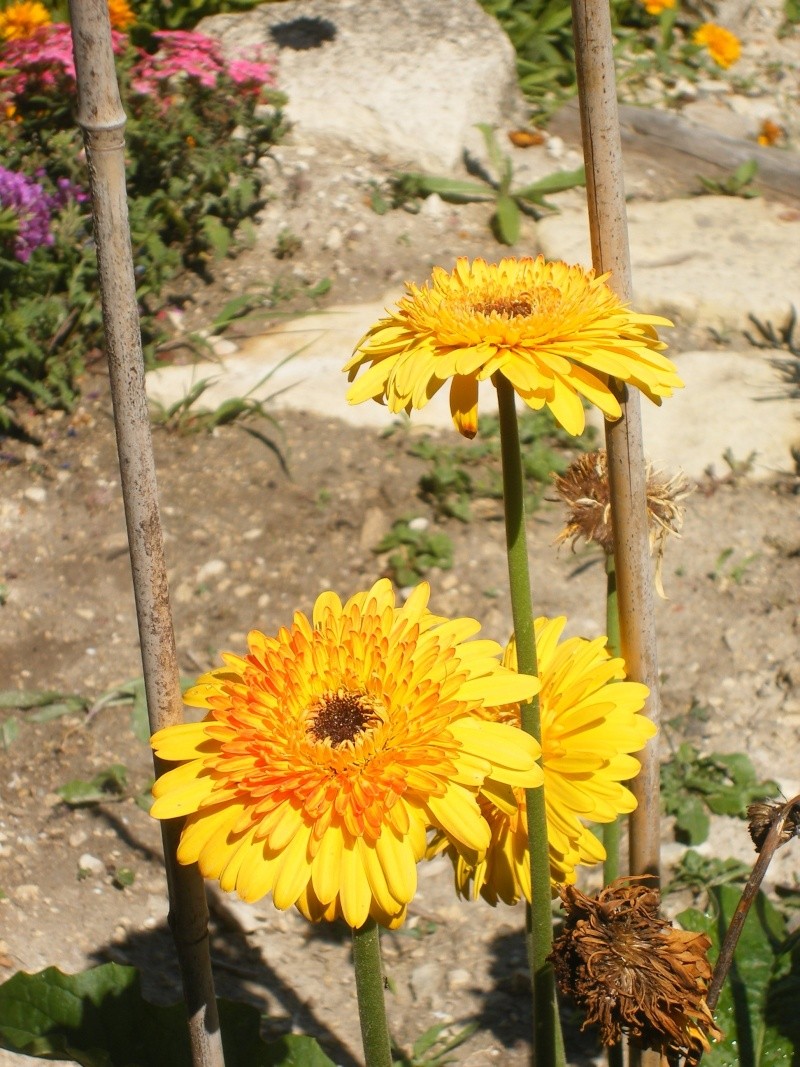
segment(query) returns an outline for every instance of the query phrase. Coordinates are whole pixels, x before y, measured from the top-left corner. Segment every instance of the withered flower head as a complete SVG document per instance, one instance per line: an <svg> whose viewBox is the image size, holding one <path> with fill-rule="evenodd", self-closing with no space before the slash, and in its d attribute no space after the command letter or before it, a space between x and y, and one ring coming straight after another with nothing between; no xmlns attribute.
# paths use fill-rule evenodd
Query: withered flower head
<svg viewBox="0 0 800 1067"><path fill-rule="evenodd" d="M686 1055L695 1049L709 1050L709 1037L721 1037L704 998L712 972L706 954L711 942L707 935L674 929L659 913L659 891L621 878L592 898L571 885L561 889L561 899L567 914L563 933L556 939L551 956L561 992L570 996L586 1014L585 1026L598 1024L603 1045L615 1045L626 1033L636 1045L669 1054Z"/></svg>
<svg viewBox="0 0 800 1067"><path fill-rule="evenodd" d="M749 832L757 853L761 852L773 823L779 818L786 808L787 804L764 802L759 802L748 805L747 814L749 822ZM800 833L800 802L789 806L776 847L779 847Z"/></svg>
<svg viewBox="0 0 800 1067"><path fill-rule="evenodd" d="M608 556L612 554L614 546L606 451L602 449L578 456L563 475L554 476L554 485L557 493L569 508L566 525L557 536L556 544L571 539L574 548L575 542L582 537L588 542L596 542ZM665 598L662 582L662 567L665 544L669 534L680 535L685 509L682 502L692 491L684 474L680 472L668 479L648 463L646 474L646 492L650 551L656 561L655 584L660 597Z"/></svg>

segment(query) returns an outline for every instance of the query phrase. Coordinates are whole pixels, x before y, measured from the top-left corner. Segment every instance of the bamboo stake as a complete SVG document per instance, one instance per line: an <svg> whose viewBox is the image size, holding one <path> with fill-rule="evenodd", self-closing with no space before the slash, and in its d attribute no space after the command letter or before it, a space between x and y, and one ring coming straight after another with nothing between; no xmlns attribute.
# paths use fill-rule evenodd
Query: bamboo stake
<svg viewBox="0 0 800 1067"><path fill-rule="evenodd" d="M629 302L632 291L620 132L608 0L572 0L572 13L593 264L598 272L612 271L610 284L621 299ZM617 383L615 391L622 407L622 417L615 423L605 423L610 495L613 519L621 647L629 677L648 685L651 694L644 711L657 725L660 719L660 705L652 575L649 550L646 507L646 478L638 392ZM660 872L659 766L656 743L651 742L638 756L642 770L631 785L639 805L630 818L630 873L649 874L657 885ZM659 1054L630 1049L631 1064L639 1062L645 1067L658 1067Z"/></svg>
<svg viewBox="0 0 800 1067"><path fill-rule="evenodd" d="M116 80L107 0L69 0L78 92L78 123L83 131L90 183L106 345L144 675L151 732L182 721L182 701L163 547L152 441L145 389L143 359L129 230L124 161L124 129L126 120ZM181 824L175 820L161 824L170 901L170 921L181 969L188 1017L193 1067L225 1067L210 960L207 905L203 882L197 868L180 866L175 856Z"/></svg>

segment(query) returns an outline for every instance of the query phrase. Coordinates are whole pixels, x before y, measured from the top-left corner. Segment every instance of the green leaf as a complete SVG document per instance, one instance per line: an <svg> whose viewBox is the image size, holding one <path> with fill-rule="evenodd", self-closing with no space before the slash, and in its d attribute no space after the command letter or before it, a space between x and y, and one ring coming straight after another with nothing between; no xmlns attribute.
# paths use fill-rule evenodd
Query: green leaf
<svg viewBox="0 0 800 1067"><path fill-rule="evenodd" d="M116 799L120 799L127 783L127 768L120 764L114 764L90 780L73 780L55 791L69 807L79 807Z"/></svg>
<svg viewBox="0 0 800 1067"><path fill-rule="evenodd" d="M780 951L786 932L785 921L763 893L759 893L746 921L736 950L733 966L721 994L714 1018L725 1036L703 1058L704 1067L793 1067L800 1046L800 1015L796 1009L800 999L800 954L796 951L784 954ZM694 909L678 915L678 920L685 929L705 932L712 940L711 959L715 958L741 894L733 886L719 886L711 892L712 914L704 914Z"/></svg>
<svg viewBox="0 0 800 1067"><path fill-rule="evenodd" d="M759 165L755 158L751 158L740 165L733 173L733 180L741 186L749 184L757 174Z"/></svg>
<svg viewBox="0 0 800 1067"><path fill-rule="evenodd" d="M11 717L3 721L0 725L0 740L4 750L8 750L16 739L19 732L19 723L15 718Z"/></svg>
<svg viewBox="0 0 800 1067"><path fill-rule="evenodd" d="M192 1067L183 1005L157 1006L142 999L137 969L107 963L75 975L66 975L52 967L33 975L20 972L0 986L0 1047L40 1058L69 1058L86 1067ZM332 1062L311 1038L291 1034L267 1045L259 1037L261 1016L257 1008L221 999L219 1009L226 1067L334 1067Z"/></svg>
<svg viewBox="0 0 800 1067"><path fill-rule="evenodd" d="M520 210L512 197L500 195L497 200L497 206L494 218L494 223L496 231L496 235L501 242L507 245L514 245L520 237Z"/></svg>
<svg viewBox="0 0 800 1067"><path fill-rule="evenodd" d="M218 258L222 258L229 252L232 242L232 236L230 230L214 215L204 215L200 221L203 232L215 254Z"/></svg>
<svg viewBox="0 0 800 1067"><path fill-rule="evenodd" d="M482 134L488 157L497 176L502 181L504 177L510 178L510 171L511 161L509 156L502 153L496 139L494 127L485 123L477 123L476 127Z"/></svg>
<svg viewBox="0 0 800 1067"><path fill-rule="evenodd" d="M429 177L422 175L414 175L418 182L418 187L421 193L426 194L436 193L446 200L457 203L462 202L485 201L494 199L495 195L494 191L485 185L464 179L456 179L433 177Z"/></svg>
<svg viewBox="0 0 800 1067"><path fill-rule="evenodd" d="M514 190L514 197L534 203L540 203L543 196L554 193L585 185L585 168L582 166L572 171L559 171L540 179L533 183L520 189Z"/></svg>
<svg viewBox="0 0 800 1067"><path fill-rule="evenodd" d="M675 827L677 840L690 845L702 844L707 839L710 828L710 819L700 799L695 797L684 797L676 813Z"/></svg>

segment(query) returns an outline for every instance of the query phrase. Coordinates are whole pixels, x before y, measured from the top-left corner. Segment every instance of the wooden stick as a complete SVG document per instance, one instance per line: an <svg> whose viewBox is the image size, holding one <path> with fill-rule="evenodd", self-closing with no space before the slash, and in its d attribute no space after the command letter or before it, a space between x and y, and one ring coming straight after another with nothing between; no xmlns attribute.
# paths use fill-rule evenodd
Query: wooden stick
<svg viewBox="0 0 800 1067"><path fill-rule="evenodd" d="M619 120L608 0L572 0L573 25L593 265L599 273L611 272L610 284L621 299L630 302L632 291ZM629 677L651 688L645 712L656 724L661 719L655 630L653 577L649 549L646 507L646 478L638 392L616 382L615 391L622 408L622 417L614 423L606 422L606 445L614 535L621 650ZM630 818L630 870L633 875L648 874L657 886L660 872L660 839L659 764L656 744L652 742L638 755L642 769L632 785L639 806ZM645 1067L658 1067L659 1054L630 1049L631 1064L639 1062Z"/></svg>
<svg viewBox="0 0 800 1067"><path fill-rule="evenodd" d="M151 732L182 721L183 714L176 649L169 598L145 380L128 217L124 160L124 131L126 118L120 99L115 70L107 0L69 0L78 90L78 123L83 131L89 174L109 372L147 701ZM187 1006L193 1067L225 1067L210 961L207 906L203 882L197 867L182 867L175 858L181 823L175 820L161 824L170 901L170 924L175 938Z"/></svg>

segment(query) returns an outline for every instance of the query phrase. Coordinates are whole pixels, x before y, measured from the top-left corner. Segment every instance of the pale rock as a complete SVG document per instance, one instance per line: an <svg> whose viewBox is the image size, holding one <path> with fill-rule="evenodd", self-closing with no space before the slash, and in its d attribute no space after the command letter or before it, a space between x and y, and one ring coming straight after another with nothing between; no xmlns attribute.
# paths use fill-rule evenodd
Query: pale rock
<svg viewBox="0 0 800 1067"><path fill-rule="evenodd" d="M196 578L199 583L205 582L209 579L221 576L227 569L227 565L222 559L213 559L203 564L198 570Z"/></svg>
<svg viewBox="0 0 800 1067"><path fill-rule="evenodd" d="M691 199L660 202L638 201L627 206L634 293L633 306L637 311L662 314L686 325L703 325L721 330L752 327L747 314L780 324L797 301L796 279L800 273L800 217L787 211L784 205L759 198L747 200L734 197L703 196ZM579 209L565 208L560 214L542 219L538 225L539 246L546 258L591 266L588 217L584 206Z"/></svg>
<svg viewBox="0 0 800 1067"><path fill-rule="evenodd" d="M220 40L226 55L239 57L256 47L278 55L278 87L288 95L286 110L297 141L331 140L387 157L398 164L420 166L432 171L451 170L460 163L464 149L482 151L482 139L474 124L481 122L504 127L524 120L526 109L518 89L514 49L495 19L485 13L476 0L405 0L401 5L372 0L288 0L280 4L263 4L247 13L218 15L201 20L196 29Z"/></svg>
<svg viewBox="0 0 800 1067"><path fill-rule="evenodd" d="M432 219L439 219L443 217L447 210L446 206L440 195L436 193L432 193L423 200L420 209L420 214Z"/></svg>
<svg viewBox="0 0 800 1067"><path fill-rule="evenodd" d="M359 549L363 552L371 551L383 538L389 531L391 524L389 517L381 507L370 507L365 512L359 537Z"/></svg>
<svg viewBox="0 0 800 1067"><path fill-rule="evenodd" d="M340 250L343 244L343 235L340 229L336 226L332 226L326 235L323 242L323 248L330 251L336 251Z"/></svg>
<svg viewBox="0 0 800 1067"><path fill-rule="evenodd" d="M423 516L412 518L408 523L409 529L416 532L422 532L428 529L430 524L429 519Z"/></svg>
<svg viewBox="0 0 800 1067"><path fill-rule="evenodd" d="M45 502L47 498L47 491L44 487L38 486L30 486L23 491L23 498L30 503L37 504L41 504Z"/></svg>
<svg viewBox="0 0 800 1067"><path fill-rule="evenodd" d="M106 873L105 864L102 859L90 853L82 853L78 860L78 866L79 870L85 872L89 875L94 876L100 876Z"/></svg>

